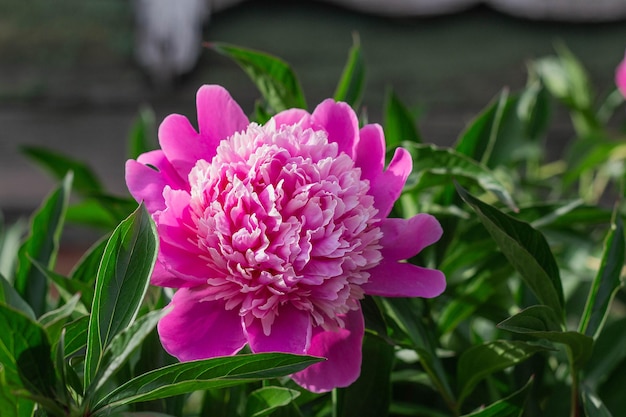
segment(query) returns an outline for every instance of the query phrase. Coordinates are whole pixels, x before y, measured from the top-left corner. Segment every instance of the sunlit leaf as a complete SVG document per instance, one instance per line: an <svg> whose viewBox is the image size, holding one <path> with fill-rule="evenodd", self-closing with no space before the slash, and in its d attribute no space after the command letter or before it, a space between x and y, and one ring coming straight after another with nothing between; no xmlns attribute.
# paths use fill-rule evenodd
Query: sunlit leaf
<svg viewBox="0 0 626 417"><path fill-rule="evenodd" d="M496 242L501 250L540 302L552 308L563 321L564 317L563 307L564 299L559 270L551 250L543 235L528 224L520 221L481 201L474 197L461 187L457 185L457 190L465 202L473 208L480 220Z"/></svg>
<svg viewBox="0 0 626 417"><path fill-rule="evenodd" d="M515 341L495 340L479 345L472 346L461 354L457 368L459 394L459 404L468 397L480 381L492 374L522 362L531 357L535 353L546 350L546 348L538 345L533 345L519 341Z"/></svg>
<svg viewBox="0 0 626 417"><path fill-rule="evenodd" d="M188 362L178 363L143 374L128 381L99 399L92 409L94 417L108 415L110 409L126 404L142 401L147 401L202 390L227 387L258 380L288 375L299 371L323 359L314 357L277 353L264 353L249 355L239 355Z"/></svg>
<svg viewBox="0 0 626 417"><path fill-rule="evenodd" d="M306 109L306 102L297 77L289 65L281 59L266 53L238 47L224 43L213 43L206 45L211 49L234 60L248 75L256 85L267 102L276 113L290 108L301 108Z"/></svg>
<svg viewBox="0 0 626 417"><path fill-rule="evenodd" d="M275 386L268 386L256 390L250 393L247 400L244 416L247 417L263 417L269 415L279 408L288 405L300 395L299 391L293 390L288 388Z"/></svg>
<svg viewBox="0 0 626 417"><path fill-rule="evenodd" d="M624 236L623 223L621 216L616 212L614 216L614 220L611 225L611 229L607 235L604 244L604 250L600 267L591 287L587 300L579 328L580 332L592 337L596 338L601 330L604 322L608 314L611 303L617 292L622 285L622 268L624 267L626 250L626 244Z"/></svg>
<svg viewBox="0 0 626 417"><path fill-rule="evenodd" d="M471 180L486 191L493 193L502 202L514 210L516 207L507 187L492 171L483 165L451 149L441 148L434 145L423 145L405 142L401 145L410 152L413 160L413 170L407 182L406 191L416 192L434 185L450 184L454 178Z"/></svg>
<svg viewBox="0 0 626 417"><path fill-rule="evenodd" d="M587 362L591 355L593 347L593 339L583 334L573 331L564 331L562 325L561 319L550 307L540 305L530 307L511 317L498 324L499 328L515 333L528 335L536 338L545 339L552 342L563 344L569 348L574 362L574 366L579 369Z"/></svg>
<svg viewBox="0 0 626 417"><path fill-rule="evenodd" d="M157 253L157 237L154 224L144 206L140 205L135 212L119 225L108 240L97 275L95 294L91 311L85 365L85 389L88 388L99 367L103 352L115 336L134 321L147 289Z"/></svg>
<svg viewBox="0 0 626 417"><path fill-rule="evenodd" d="M49 269L53 269L55 263L64 222L64 218L67 207L73 177L70 172L65 178L63 182L45 201L32 217L31 228L29 236L20 249L19 254L19 263L14 285L17 291L32 308L37 317L45 312L45 300L47 292L47 278L32 264L31 259L35 260Z"/></svg>

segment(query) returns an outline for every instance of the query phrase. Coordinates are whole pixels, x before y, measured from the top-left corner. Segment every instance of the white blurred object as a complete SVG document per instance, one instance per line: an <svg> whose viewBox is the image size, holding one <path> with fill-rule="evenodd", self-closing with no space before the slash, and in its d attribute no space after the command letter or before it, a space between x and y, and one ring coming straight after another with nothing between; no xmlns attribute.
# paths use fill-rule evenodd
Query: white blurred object
<svg viewBox="0 0 626 417"><path fill-rule="evenodd" d="M243 2L245 0L134 0L136 21L135 52L138 61L157 85L167 85L176 77L192 70L198 59L201 51L203 26L207 23L212 13ZM592 22L618 20L626 18L626 0L322 0L363 12L385 16L408 17L442 14L459 11L482 3L509 14L533 19L580 22Z"/></svg>
<svg viewBox="0 0 626 417"><path fill-rule="evenodd" d="M506 13L520 17L542 20L548 20L570 22L589 22L616 21L626 18L626 0L487 0L486 3L496 9Z"/></svg>

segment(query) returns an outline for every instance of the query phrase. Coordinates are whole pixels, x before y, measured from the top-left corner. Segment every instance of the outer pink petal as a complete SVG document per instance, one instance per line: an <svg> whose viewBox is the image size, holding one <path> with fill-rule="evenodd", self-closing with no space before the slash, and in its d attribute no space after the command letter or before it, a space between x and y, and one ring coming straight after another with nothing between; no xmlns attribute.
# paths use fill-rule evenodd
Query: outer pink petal
<svg viewBox="0 0 626 417"><path fill-rule="evenodd" d="M210 157L214 156L216 147L219 142L231 136L235 133L246 129L249 124L249 120L241 108L224 87L217 85L204 85L198 91L196 99L198 121L200 134L201 134L211 152Z"/></svg>
<svg viewBox="0 0 626 417"><path fill-rule="evenodd" d="M288 125L301 124L304 129L312 127L311 115L307 111L300 109L293 108L281 112L273 116L272 118L275 122L277 127L283 125Z"/></svg>
<svg viewBox="0 0 626 417"><path fill-rule="evenodd" d="M161 342L166 351L182 361L187 361L235 354L245 345L246 341L238 311L225 309L223 303L215 301L202 301L205 296L206 287L182 288L176 292L170 304L173 309L158 323L158 330Z"/></svg>
<svg viewBox="0 0 626 417"><path fill-rule="evenodd" d="M309 313L295 308L290 305L284 305L279 310L279 314L275 319L271 327L271 332L268 336L264 334L263 329L259 320L254 320L252 324L246 327L247 335L251 350L256 353L265 352L281 352L299 354L305 354L310 344L312 331L311 321Z"/></svg>
<svg viewBox="0 0 626 417"><path fill-rule="evenodd" d="M369 194L373 196L375 200L374 205L379 211L377 217L382 218L386 218L389 214L395 202L400 195L412 168L412 160L408 151L403 148L397 148L387 170L382 173L371 181Z"/></svg>
<svg viewBox="0 0 626 417"><path fill-rule="evenodd" d="M292 375L292 379L301 386L313 392L326 392L338 387L345 387L353 383L360 374L362 358L362 341L364 333L364 320L361 310L355 310L341 316L345 322L345 328L337 331L326 331L320 327L314 328L310 347L306 354L327 358L327 360L313 365L300 372Z"/></svg>
<svg viewBox="0 0 626 417"><path fill-rule="evenodd" d="M133 160L126 161L125 176L126 184L132 196L139 202L144 201L149 212L154 213L165 208L164 198L162 194L165 186L169 186L175 189L187 189L188 185L178 174L166 158L162 151L157 150L140 155L137 161Z"/></svg>
<svg viewBox="0 0 626 417"><path fill-rule="evenodd" d="M432 244L439 240L443 232L442 227L434 216L427 214L419 214L409 219L393 218L383 219L380 224L381 231L383 232L383 236L379 243L384 247L380 250L384 259L391 260L401 260L408 259L420 252L423 248Z"/></svg>
<svg viewBox="0 0 626 417"><path fill-rule="evenodd" d="M383 130L381 126L377 124L369 124L360 129L360 138L356 146L355 157L355 165L361 168L362 172L361 178L372 181L383 172L385 160L385 140Z"/></svg>
<svg viewBox="0 0 626 417"><path fill-rule="evenodd" d="M361 286L366 294L390 297L414 297L431 298L440 295L445 289L446 283L444 274L440 271L421 267L410 264L385 260L377 266L369 270L370 276L369 281Z"/></svg>
<svg viewBox="0 0 626 417"><path fill-rule="evenodd" d="M626 97L626 55L622 61L621 61L616 69L615 82L618 88L624 97Z"/></svg>
<svg viewBox="0 0 626 417"><path fill-rule="evenodd" d="M210 159L215 152L216 143L210 143L199 135L186 117L178 114L171 114L166 117L159 127L158 135L161 148L169 160L181 177L187 178L188 174L199 159Z"/></svg>
<svg viewBox="0 0 626 417"><path fill-rule="evenodd" d="M206 280L193 280L180 278L172 273L159 259L155 265L151 278L150 284L157 286L173 288L180 288L196 286L206 282Z"/></svg>
<svg viewBox="0 0 626 417"><path fill-rule="evenodd" d="M358 120L353 110L347 103L337 102L331 99L327 99L318 105L312 114L314 122L322 127L327 132L329 142L337 142L339 151L343 151L351 157L354 157L354 151L358 138Z"/></svg>
<svg viewBox="0 0 626 417"><path fill-rule="evenodd" d="M167 201L167 209L158 214L156 224L160 240L159 254L158 258L163 265L164 269L172 275L188 282L184 287L204 284L208 278L212 278L218 276L216 272L209 267L202 257L203 253L196 244L197 234L193 220L190 215L189 209L190 196L188 192L166 188L163 195Z"/></svg>

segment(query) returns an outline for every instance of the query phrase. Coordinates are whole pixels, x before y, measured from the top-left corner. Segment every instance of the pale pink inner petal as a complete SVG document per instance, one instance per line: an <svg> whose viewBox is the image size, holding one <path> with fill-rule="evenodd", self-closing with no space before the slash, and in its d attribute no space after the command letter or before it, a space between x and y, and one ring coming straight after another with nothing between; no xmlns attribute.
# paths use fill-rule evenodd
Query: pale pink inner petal
<svg viewBox="0 0 626 417"><path fill-rule="evenodd" d="M292 379L303 387L313 392L326 392L338 387L345 387L353 383L359 377L362 358L362 341L364 333L364 324L362 312L358 310L353 310L342 317L346 327L332 331L327 331L319 327L314 329L308 354L314 356L325 357L326 361L315 364L293 375Z"/></svg>
<svg viewBox="0 0 626 417"><path fill-rule="evenodd" d="M430 298L438 296L444 291L446 286L445 277L442 271L420 267L413 264L390 261L384 261L370 270L370 278L368 282L362 286L366 294L389 297L417 297Z"/></svg>
<svg viewBox="0 0 626 417"><path fill-rule="evenodd" d="M381 252L386 260L402 260L410 258L416 255L424 248L438 241L442 235L443 231L440 224L434 216L423 213L415 216L409 219L393 218L383 219L380 225L383 236L380 242L382 246Z"/></svg>
<svg viewBox="0 0 626 417"><path fill-rule="evenodd" d="M273 116L272 119L275 123L277 128L283 125L294 125L298 124L304 129L309 128L313 128L311 116L308 112L302 109L294 109L296 108L283 111Z"/></svg>
<svg viewBox="0 0 626 417"><path fill-rule="evenodd" d="M176 292L169 306L172 310L159 322L158 329L159 335L164 348L167 352L182 361L188 361L213 357L231 355L239 351L246 343L240 316L237 311L225 309L223 302L215 301L204 301L206 287L182 288Z"/></svg>

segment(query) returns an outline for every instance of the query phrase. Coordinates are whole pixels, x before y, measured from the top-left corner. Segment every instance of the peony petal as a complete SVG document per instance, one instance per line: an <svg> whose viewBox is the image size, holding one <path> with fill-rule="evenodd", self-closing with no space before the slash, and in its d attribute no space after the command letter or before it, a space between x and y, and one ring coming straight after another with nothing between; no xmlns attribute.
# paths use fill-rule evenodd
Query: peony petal
<svg viewBox="0 0 626 417"><path fill-rule="evenodd" d="M182 288L176 292L169 306L172 308L171 312L161 319L158 325L158 330L162 345L168 353L183 361L187 361L235 354L244 346L246 342L239 314L237 310L226 310L222 302L212 301L202 301L205 296L206 287Z"/></svg>
<svg viewBox="0 0 626 417"><path fill-rule="evenodd" d="M615 78L615 82L618 88L624 97L626 97L626 55L623 60L619 64L616 69Z"/></svg>
<svg viewBox="0 0 626 417"><path fill-rule="evenodd" d="M199 135L186 117L178 114L171 114L165 118L159 127L158 133L160 146L167 158L181 177L186 179L190 171L196 163L198 159L206 159L211 157L215 152L215 144L208 143Z"/></svg>
<svg viewBox="0 0 626 417"><path fill-rule="evenodd" d="M272 117L277 127L284 125L291 125L300 124L303 129L314 127L312 125L311 116L308 112L302 109L295 109L291 109L285 110L277 114Z"/></svg>
<svg viewBox="0 0 626 417"><path fill-rule="evenodd" d="M150 281L151 285L173 288L182 288L196 286L207 282L205 280L194 280L181 278L172 273L161 261L161 254L154 266Z"/></svg>
<svg viewBox="0 0 626 417"><path fill-rule="evenodd" d="M297 309L290 304L279 307L278 313L271 326L271 334L265 335L261 324L261 320L255 319L250 326L246 327L247 335L251 350L256 353L265 352L279 352L299 354L305 354L310 344L312 328L310 316L309 312Z"/></svg>
<svg viewBox="0 0 626 417"><path fill-rule="evenodd" d="M384 260L381 264L369 270L370 276L369 281L361 286L366 294L389 297L414 297L431 298L440 295L445 289L446 283L444 274L440 271L421 267L407 263L400 263L392 261Z"/></svg>
<svg viewBox="0 0 626 417"><path fill-rule="evenodd" d="M377 218L386 218L391 211L395 202L399 197L412 168L412 160L408 151L403 148L397 148L387 170L382 173L371 181L369 194L373 196L375 200L374 205L379 211Z"/></svg>
<svg viewBox="0 0 626 417"><path fill-rule="evenodd" d="M385 160L385 140L383 130L381 126L377 124L370 124L363 127L360 131L360 137L356 147L355 165L361 168L362 173L360 177L371 181L383 172Z"/></svg>
<svg viewBox="0 0 626 417"><path fill-rule="evenodd" d="M196 98L197 111L199 130L204 142L210 147L210 158L214 156L216 148L219 142L231 136L235 133L246 129L249 124L249 120L241 108L224 87L217 85L204 85L198 91Z"/></svg>
<svg viewBox="0 0 626 417"><path fill-rule="evenodd" d="M380 226L383 236L379 243L384 247L381 250L383 257L388 260L403 260L408 259L416 255L424 248L438 241L442 235L443 231L441 225L434 216L422 213L415 216L409 219L393 218L384 219L380 222Z"/></svg>
<svg viewBox="0 0 626 417"><path fill-rule="evenodd" d="M361 309L348 312L346 315L341 315L345 322L345 328L334 331L327 331L318 326L313 329L313 336L311 340L311 345L307 352L308 355L324 357L328 360L313 365L293 375L292 379L306 389L317 393L329 391L337 387L345 387L353 383L359 377L362 358L362 341L364 333L364 321Z"/></svg>
<svg viewBox="0 0 626 417"><path fill-rule="evenodd" d="M350 157L354 157L355 151L354 149L356 145L359 132L358 129L358 120L353 110L348 104L341 102L336 102L331 99L327 99L317 106L312 115L314 122L322 127L327 133L329 142L336 142L338 145L338 151L347 153Z"/></svg>
<svg viewBox="0 0 626 417"><path fill-rule="evenodd" d="M132 196L139 202L143 201L146 205L148 212L154 213L165 208L165 204L162 193L164 188L168 186L175 189L188 189L188 185L178 174L166 158L162 151L158 150L141 154L137 160L127 160L125 170L125 178L127 186Z"/></svg>

